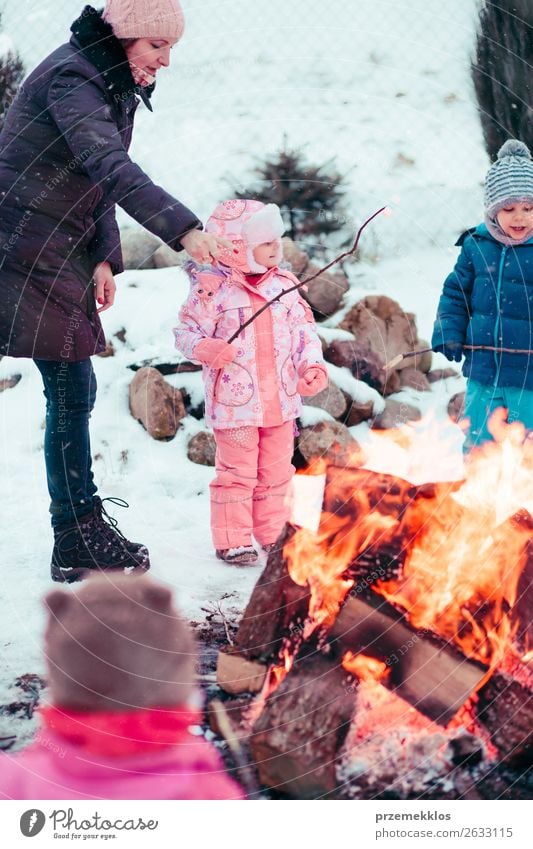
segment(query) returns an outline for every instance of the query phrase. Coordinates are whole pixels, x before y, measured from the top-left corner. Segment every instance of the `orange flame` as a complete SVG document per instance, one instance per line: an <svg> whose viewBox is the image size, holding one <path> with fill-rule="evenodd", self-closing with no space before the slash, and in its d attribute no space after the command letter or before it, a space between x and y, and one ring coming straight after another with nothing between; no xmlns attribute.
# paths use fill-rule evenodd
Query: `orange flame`
<svg viewBox="0 0 533 849"><path fill-rule="evenodd" d="M413 497L411 484L400 480L395 491L374 492L364 484L364 470L358 469L356 480L353 470L329 469L325 506L318 534L299 529L283 549L290 575L297 584L310 586L311 600L304 640L319 626L331 626L345 597L355 583L346 570L368 546L379 548L391 540L408 550L401 578L369 582L391 602L404 608L413 627L428 629L454 641L466 655L495 667L509 647L513 633L509 612L516 599L518 579L525 564L525 548L532 531L513 519L521 508L533 512L533 446L520 423L505 424L505 411L497 411L490 423L496 441L472 453L468 463L466 481L460 488L443 484L428 488L427 497ZM435 455L435 439L424 442ZM419 475L422 465L418 456L416 464Z"/></svg>
<svg viewBox="0 0 533 849"><path fill-rule="evenodd" d="M466 483L439 506L421 499L420 510L425 514L423 526L408 554L400 581L381 582L376 589L390 601L405 608L412 624L418 628L428 628L455 642L466 656L475 658L493 667L499 663L510 643L513 633L509 612L516 600L518 581L526 559L526 544L532 532L511 518L533 500L533 453L524 442L525 430L520 424L505 425L505 411L497 411L491 421L491 428L497 440L474 452L468 465Z"/></svg>
<svg viewBox="0 0 533 849"><path fill-rule="evenodd" d="M349 651L343 656L342 665L345 670L351 674L364 681L372 681L379 682L384 681L390 671L385 662L379 661L378 659L362 654L356 655Z"/></svg>

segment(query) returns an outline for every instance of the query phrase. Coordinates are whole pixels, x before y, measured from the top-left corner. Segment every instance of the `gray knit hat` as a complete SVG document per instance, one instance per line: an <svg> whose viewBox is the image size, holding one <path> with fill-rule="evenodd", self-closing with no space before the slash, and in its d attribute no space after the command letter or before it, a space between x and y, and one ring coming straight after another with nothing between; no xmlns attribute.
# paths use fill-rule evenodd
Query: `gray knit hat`
<svg viewBox="0 0 533 849"><path fill-rule="evenodd" d="M510 139L503 144L498 153L497 160L488 171L485 182L485 209L488 217L492 217L509 202L529 201L533 203L533 161L526 145L518 140Z"/></svg>

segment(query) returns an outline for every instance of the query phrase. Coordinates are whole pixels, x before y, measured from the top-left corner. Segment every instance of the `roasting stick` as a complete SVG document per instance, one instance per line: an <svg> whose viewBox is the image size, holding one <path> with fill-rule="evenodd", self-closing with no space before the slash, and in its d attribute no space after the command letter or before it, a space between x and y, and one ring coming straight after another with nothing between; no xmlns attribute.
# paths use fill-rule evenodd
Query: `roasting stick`
<svg viewBox="0 0 533 849"><path fill-rule="evenodd" d="M217 699L210 701L210 708L214 711L220 731L232 754L236 767L236 771L249 797L253 797L260 798L261 791L241 746L232 723L222 702Z"/></svg>
<svg viewBox="0 0 533 849"><path fill-rule="evenodd" d="M501 353L524 354L533 354L533 350L527 349L513 349L502 347L498 347L483 345L463 345L462 348L469 350L478 350L491 351ZM382 367L385 370L390 370L396 368L403 360L420 355L433 352L433 348L426 348L415 351L411 351L400 354L395 357Z"/></svg>

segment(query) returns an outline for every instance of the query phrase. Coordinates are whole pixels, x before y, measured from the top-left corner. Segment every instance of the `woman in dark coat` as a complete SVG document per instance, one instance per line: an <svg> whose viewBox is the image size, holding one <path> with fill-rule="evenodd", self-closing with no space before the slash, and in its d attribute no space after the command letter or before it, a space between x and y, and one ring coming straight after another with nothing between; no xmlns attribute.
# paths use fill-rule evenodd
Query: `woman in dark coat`
<svg viewBox="0 0 533 849"><path fill-rule="evenodd" d="M200 263L218 255L220 241L201 231L201 223L193 213L152 181L128 156L135 112L141 99L149 109L157 71L170 63L170 51L183 32L183 16L178 0L109 0L103 14L88 6L73 24L71 41L55 50L27 77L9 110L0 139L0 355L33 358L42 376L47 405L45 455L55 541L52 559L52 578L61 581L79 580L94 568L148 569L149 563L146 547L128 541L108 522L93 480L88 422L95 401L96 383L90 357L106 348L98 313L113 305L115 290L114 276L123 270L119 233L115 216L115 204L177 251L183 248Z"/></svg>

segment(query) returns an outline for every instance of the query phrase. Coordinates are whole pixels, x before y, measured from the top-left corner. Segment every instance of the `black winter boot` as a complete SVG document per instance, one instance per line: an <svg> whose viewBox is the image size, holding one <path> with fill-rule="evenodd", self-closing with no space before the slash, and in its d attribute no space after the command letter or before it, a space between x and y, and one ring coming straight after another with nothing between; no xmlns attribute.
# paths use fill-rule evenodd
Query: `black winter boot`
<svg viewBox="0 0 533 849"><path fill-rule="evenodd" d="M115 530L93 512L68 525L58 527L54 529L55 542L52 556L51 575L54 581L68 583L84 580L91 572L113 570L127 573L147 571L150 567L148 551L145 547L130 543L123 537L118 535ZM133 551L128 546L136 546Z"/></svg>
<svg viewBox="0 0 533 849"><path fill-rule="evenodd" d="M102 499L96 495L93 498L93 508L94 514L101 524L102 530L110 539L120 540L128 552L139 554L141 552L148 558L149 554L148 549L143 544L130 541L124 536L118 527L118 521L112 516L108 514L104 506L104 502L109 502L118 506L127 508L130 505L123 499L112 497Z"/></svg>

